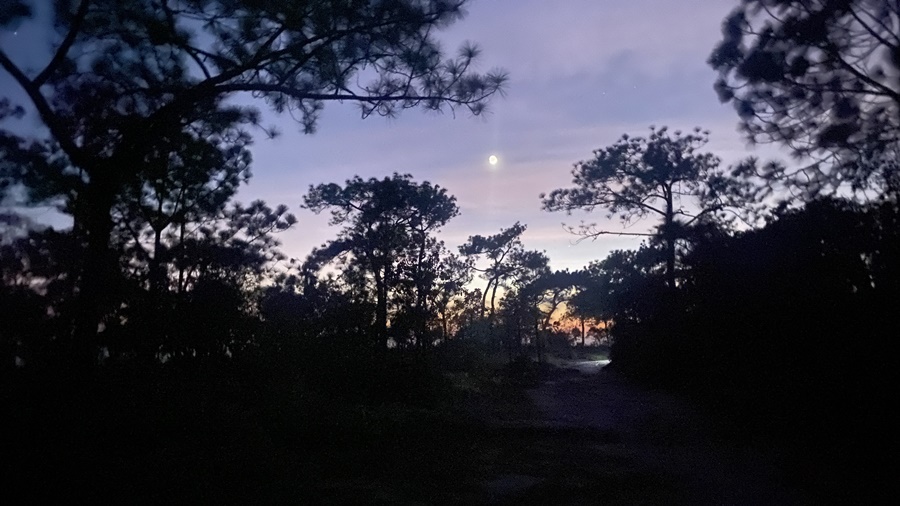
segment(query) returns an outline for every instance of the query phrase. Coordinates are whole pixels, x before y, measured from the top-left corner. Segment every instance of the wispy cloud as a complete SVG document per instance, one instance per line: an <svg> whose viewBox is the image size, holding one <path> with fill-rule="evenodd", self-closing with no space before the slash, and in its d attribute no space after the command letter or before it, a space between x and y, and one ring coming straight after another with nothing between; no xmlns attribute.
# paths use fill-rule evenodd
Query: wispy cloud
<svg viewBox="0 0 900 506"><path fill-rule="evenodd" d="M699 125L714 132L709 148L730 163L747 155L746 146L735 131L735 112L719 104L711 86L715 76L704 62L719 36L721 21L734 5L734 0L569 0L560 3L541 0L482 0L471 3L470 16L444 35L448 51L468 39L478 42L484 50L484 68L503 65L512 75L508 96L492 104L492 112L483 118L408 112L393 120L373 118L361 122L356 108L333 104L325 110L317 135L301 137L288 119L274 119L286 134L276 141L260 141L255 150L257 177L243 193L244 199L256 196L296 206L310 184L340 182L354 175L382 177L398 171L440 184L457 197L463 214L448 226L443 238L452 247L473 233L490 234L519 220L530 225L524 238L529 248L547 250L556 266L573 267L604 256L611 249L636 246L641 241L611 236L575 245L559 223L577 224L582 217L615 228L619 224L605 221L603 214L570 217L541 211L538 194L570 185L572 163L591 157L592 150L608 145L624 134L644 134L650 124L686 129ZM300 210L301 226L285 238L285 246L305 253L336 232L324 227L324 220ZM499 155L501 163L493 168L487 164L489 154Z"/></svg>

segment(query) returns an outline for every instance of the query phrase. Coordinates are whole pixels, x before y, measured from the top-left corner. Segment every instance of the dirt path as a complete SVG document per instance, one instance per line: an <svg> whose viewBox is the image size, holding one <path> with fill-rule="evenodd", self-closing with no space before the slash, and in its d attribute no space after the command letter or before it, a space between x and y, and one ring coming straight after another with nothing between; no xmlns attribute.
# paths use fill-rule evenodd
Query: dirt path
<svg viewBox="0 0 900 506"><path fill-rule="evenodd" d="M505 455L507 466L498 466L498 475L485 485L494 504L666 504L789 505L806 503L800 494L783 485L778 474L778 453L737 448L716 440L712 423L677 397L636 387L611 372L601 370L602 362L567 362L563 370L528 393L538 412L533 418L505 423L504 430L520 433L520 451Z"/></svg>

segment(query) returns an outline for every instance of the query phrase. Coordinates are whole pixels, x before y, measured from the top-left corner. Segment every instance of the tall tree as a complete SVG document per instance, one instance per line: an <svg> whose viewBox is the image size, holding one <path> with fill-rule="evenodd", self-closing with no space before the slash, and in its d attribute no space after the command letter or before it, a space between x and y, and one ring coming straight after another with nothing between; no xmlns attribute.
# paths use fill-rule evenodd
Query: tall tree
<svg viewBox="0 0 900 506"><path fill-rule="evenodd" d="M525 265L530 265L522 279L524 283L518 290L519 296L526 298L531 307L531 311L534 316L534 343L538 361L543 362L547 334L553 322L553 317L568 298L573 286L573 280L570 271L551 271L549 267L549 260L545 255L532 251L532 260Z"/></svg>
<svg viewBox="0 0 900 506"><path fill-rule="evenodd" d="M778 170L768 173L801 187L811 196L849 186L853 190L873 190L897 194L900 190L900 179L895 162L900 133L900 4L892 0L745 0L723 22L723 38L709 58L709 64L720 74L716 86L722 101L733 103L741 118L741 127L751 143L776 142L787 146L801 158L814 157L797 171Z"/></svg>
<svg viewBox="0 0 900 506"><path fill-rule="evenodd" d="M252 296L277 262L284 259L276 234L292 227L297 222L284 205L271 208L261 200L248 205L223 203L210 214L195 214L182 218L161 237L161 243L143 240L129 229L117 228L114 243L123 240L125 247L118 249L125 274L131 282L127 297L116 305L121 317L107 320L124 320L124 329L105 338L110 326L100 336L109 348L137 354L142 360L155 361L161 352L174 356L208 357L235 352L252 338L246 326L254 306ZM133 221L143 225L140 216Z"/></svg>
<svg viewBox="0 0 900 506"><path fill-rule="evenodd" d="M15 222L8 226L0 226L2 237L0 241L0 303L4 309L0 315L0 344L3 348L0 367L0 372L18 360L22 366L38 364L50 358L53 351L51 346L59 337L60 315L69 314L75 281L71 278L73 238L72 234L51 229L37 230L14 230ZM0 224L14 220L0 218Z"/></svg>
<svg viewBox="0 0 900 506"><path fill-rule="evenodd" d="M469 261L449 252L443 243L433 238L428 238L424 256L420 247L415 248L400 259L399 264L402 280L400 288L397 294L397 305L404 306L406 311L411 315L414 325L412 330L420 347L426 347L434 341L435 335L445 340L450 334L449 314L451 302L462 292L472 276L471 265Z"/></svg>
<svg viewBox="0 0 900 506"><path fill-rule="evenodd" d="M480 331L480 327L485 323L483 317L482 292L480 288L469 290L461 290L460 294L449 302L441 317L448 323L449 334L456 338L465 339L484 337Z"/></svg>
<svg viewBox="0 0 900 506"><path fill-rule="evenodd" d="M644 245L636 250L614 250L604 260L592 262L586 268L590 281L583 296L592 299L587 305L588 314L606 322L612 321L617 323L638 322L652 315L659 302L646 295L658 291L653 287L663 285L665 263L660 248Z"/></svg>
<svg viewBox="0 0 900 506"><path fill-rule="evenodd" d="M605 331L607 321L611 318L604 311L604 299L608 296L604 291L604 280L598 274L596 268L597 262L592 262L588 267L571 273L571 279L574 291L566 302L567 316L578 320L580 325L579 334L582 347L585 347L588 328L588 321L592 323L591 327L597 327L601 322Z"/></svg>
<svg viewBox="0 0 900 506"><path fill-rule="evenodd" d="M625 225L651 215L662 220L656 232L665 246L668 284L675 287L676 242L683 234L682 229L705 219L724 218L727 209L736 207L737 199L751 190L750 185L730 178L720 166L720 159L711 153L705 153L700 150L708 141L708 132L697 129L687 135L675 130L671 135L666 127L656 129L651 127L651 134L647 137L630 137L625 135L612 145L595 151L593 159L576 163L572 172L574 187L555 190L549 194L541 194L544 210L570 212L577 210L592 211L598 207L607 210L609 218L616 214ZM642 235L654 236L650 233L634 233L603 230L592 224L584 225L579 229L569 230L586 237L596 237L603 234Z"/></svg>
<svg viewBox="0 0 900 506"><path fill-rule="evenodd" d="M375 339L381 349L387 347L389 303L391 293L406 282L412 285L415 307L424 311L428 295L437 277L433 271L436 266L434 254L439 245L434 239L434 234L459 212L454 197L447 194L445 189L427 182L415 183L410 175L394 174L391 178L362 180L359 176L347 181L344 187L333 183L312 186L304 199L304 206L317 213L327 209L331 211L331 225L344 225L337 239L314 251L307 263L310 270L317 271L321 266L339 256L346 256L352 273L356 268L365 284L371 279L376 301Z"/></svg>
<svg viewBox="0 0 900 506"><path fill-rule="evenodd" d="M460 246L459 250L461 254L472 259L473 263L482 258L487 261L487 265L480 267L476 265L474 269L487 281L487 285L483 291L481 307L482 317L487 309L487 298L490 293L490 305L489 318L492 323L496 309L496 297L498 289L507 280L513 277L517 268L516 256L524 254L524 247L521 241L521 236L527 226L517 222L513 225L491 236L474 235L468 238L467 242Z"/></svg>
<svg viewBox="0 0 900 506"><path fill-rule="evenodd" d="M452 320L454 314L454 302L460 297L464 297L466 293L466 285L471 281L473 272L469 261L449 252L441 260L438 272L438 281L431 293L432 304L437 317L441 339L445 342L459 326L454 327Z"/></svg>
<svg viewBox="0 0 900 506"><path fill-rule="evenodd" d="M148 160L179 149L170 141L187 133L214 144L241 135L243 126L259 124L259 114L253 108L231 105L236 94L248 94L262 99L276 112L290 112L308 133L313 131L324 102L353 102L360 105L363 116L396 114L403 109L419 106L429 109L463 107L478 115L484 108L487 100L505 85L506 77L502 70L480 75L471 71L478 49L467 45L454 57L443 56L434 33L462 17L465 0L404 0L384 2L293 2L142 0L74 0L54 2L54 53L40 70L31 71L0 47L0 67L18 83L48 131L54 157L64 160L59 169L75 173L83 187L78 193L87 243L80 280L80 313L75 326L76 341L83 341L86 358L92 354L90 346L99 318L97 305L110 261L111 210L123 188L148 164ZM0 18L0 26L7 29L32 10L22 1L13 1Z"/></svg>
<svg viewBox="0 0 900 506"><path fill-rule="evenodd" d="M533 335L532 343L537 337L539 294L531 288L549 272L549 259L543 251L525 250L520 238L526 227L518 222L492 236L471 236L467 242L460 247L460 251L469 257L475 271L480 272L487 285L481 299L479 317L484 320L486 310L488 339L495 339L495 327L499 321L505 328L505 344L509 353L509 359L513 361L515 349L523 343L525 335ZM498 311L497 294L500 288L504 289ZM490 307L486 307L488 291L490 294Z"/></svg>

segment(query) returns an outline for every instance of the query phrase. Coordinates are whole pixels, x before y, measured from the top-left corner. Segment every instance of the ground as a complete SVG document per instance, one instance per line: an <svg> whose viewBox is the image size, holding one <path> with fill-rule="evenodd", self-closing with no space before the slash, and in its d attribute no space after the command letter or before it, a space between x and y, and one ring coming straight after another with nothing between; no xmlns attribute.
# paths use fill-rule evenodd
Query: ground
<svg viewBox="0 0 900 506"><path fill-rule="evenodd" d="M9 477L8 497L23 497L25 503L49 502L206 503L308 504L500 504L789 505L810 503L784 481L784 458L779 452L756 445L740 447L720 438L714 420L677 397L637 386L604 369L602 361L560 361L537 381L510 382L501 376L460 372L451 379L455 386L443 404L416 407L408 403L356 404L309 396L308 390L266 386L228 375L154 376L155 381L130 382L111 374L93 388L40 385L4 390L12 428L5 433L1 450L4 474Z"/></svg>
<svg viewBox="0 0 900 506"><path fill-rule="evenodd" d="M561 364L563 368L528 393L536 409L533 416L520 420L495 422L507 430L521 433L521 448L512 458L500 459L494 477L486 482L487 496L497 503L523 504L804 504L803 494L785 484L777 452L737 446L718 439L713 420L677 397L635 386L602 367L603 361L568 361Z"/></svg>

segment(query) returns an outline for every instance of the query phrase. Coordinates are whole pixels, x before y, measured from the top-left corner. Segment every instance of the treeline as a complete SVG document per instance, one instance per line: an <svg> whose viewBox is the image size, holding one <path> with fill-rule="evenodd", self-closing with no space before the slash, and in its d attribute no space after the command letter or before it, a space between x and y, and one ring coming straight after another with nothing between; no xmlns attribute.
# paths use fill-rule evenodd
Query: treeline
<svg viewBox="0 0 900 506"><path fill-rule="evenodd" d="M548 342L555 340L567 345L574 336L557 328L564 304L588 278L587 274L551 270L546 254L525 249L520 238L526 227L518 223L491 236L474 235L454 253L436 237L441 227L459 213L455 200L443 188L402 175L311 186L303 205L316 212L331 211L333 225L340 226L336 237L301 260L286 257L278 249L277 234L297 224L285 205L273 209L259 201L247 207L231 202L236 186L221 185L218 174L189 188L170 173L123 197L114 215L109 268L95 343L73 342L72 330L77 311L79 239L77 226L64 231L30 226L21 216L8 215L0 255L4 282L2 297L7 308L3 330L6 369L67 369L77 356L90 356L89 367L117 364L186 364L241 359L268 360L290 351L296 361L333 363L341 356L369 360L394 351L426 351L447 340L470 340L513 358L534 352L539 360ZM486 283L485 290L471 288L470 283L477 274ZM74 356L73 346L90 348Z"/></svg>
<svg viewBox="0 0 900 506"><path fill-rule="evenodd" d="M614 368L641 380L683 389L731 412L740 430L818 437L842 428L846 416L868 420L884 394L892 311L900 298L897 197L888 192L865 204L845 198L815 198L806 203L784 200L777 207L750 205L772 190L755 175L753 160L725 170L716 157L699 150L707 141L704 132L684 134L662 128L645 137L626 137L575 167L574 188L554 191L543 199L548 210L568 210L601 205L618 210L626 220L658 213L661 222L638 251L617 251L577 272L551 270L546 254L524 248L521 237L527 227L518 223L493 235L474 235L453 251L437 238L441 227L460 213L454 198L439 186L400 175L310 186L302 206L316 212L330 212L337 236L300 261L279 253L277 234L297 224L285 205L272 208L259 201L247 206L231 202L246 167L213 171L188 185L176 170L163 173L120 196L114 211L106 279L95 342L73 340L80 282L78 263L86 247L79 225L63 231L33 226L22 216L6 215L1 253L4 365L7 375L24 370L67 375L81 367L199 367L211 363L281 367L317 388L371 393L364 378L389 377L398 357L424 375L436 345L469 342L484 352L502 354L510 362L531 357L540 362L552 348L561 353L584 341L611 343ZM835 410L835 398L852 399L859 409ZM589 237L607 233L590 225L575 232ZM380 393L403 395L400 379ZM485 288L471 288L477 276ZM66 209L80 207L75 197Z"/></svg>
<svg viewBox="0 0 900 506"><path fill-rule="evenodd" d="M675 133L655 128L648 137L625 137L574 167L572 188L556 190L543 198L550 211L603 208L618 213L624 222L656 216L658 225L643 246L635 251L618 251L586 268L588 280L571 305L580 315L607 322L612 342L612 365L621 372L650 383L685 390L730 416L733 433L754 437L762 434L816 440L874 433L881 404L888 394L884 381L888 373L887 349L896 327L889 316L900 300L896 267L898 259L897 196L890 186L874 184L864 188L873 196L861 204L848 189L843 198L818 196L807 187L792 186L797 195L811 195L808 199L791 197L780 172L751 158L725 170L717 158L699 149L707 142L706 132ZM617 231L585 225L573 232L589 239ZM873 180L891 180L892 165L869 166Z"/></svg>
<svg viewBox="0 0 900 506"><path fill-rule="evenodd" d="M732 416L733 432L751 437L761 434L817 439L873 435L876 427L886 428L880 414L890 393L885 378L889 376L891 339L897 330L892 315L900 298L897 267L900 242L897 205L892 200L863 205L840 199L818 199L800 208L775 212L763 227L730 234L712 229L681 239L674 288L667 285L664 247L653 241L636 251L619 251L592 266L597 314L611 322L613 366L619 371L653 384L684 389Z"/></svg>
<svg viewBox="0 0 900 506"><path fill-rule="evenodd" d="M900 305L900 214L896 164L866 153L866 161L853 161L853 180L834 166L830 176L822 175L820 166L803 168L821 177L802 180L788 178L781 164L748 159L726 169L715 156L701 150L708 137L699 129L687 134L652 128L649 137L624 137L573 168L573 187L556 190L543 197L546 210L563 211L604 209L619 216L624 224L653 216L657 221L644 244L635 251L616 251L586 268L587 280L570 304L579 316L605 322L612 343L611 368L649 386L679 391L699 402L720 420L722 432L730 440L779 445L795 477L817 498L852 502L865 494L882 494L888 468L872 464L888 458L882 442L897 420L886 408L892 394L890 349L898 328L893 314ZM589 224L571 230L586 239L619 232Z"/></svg>

